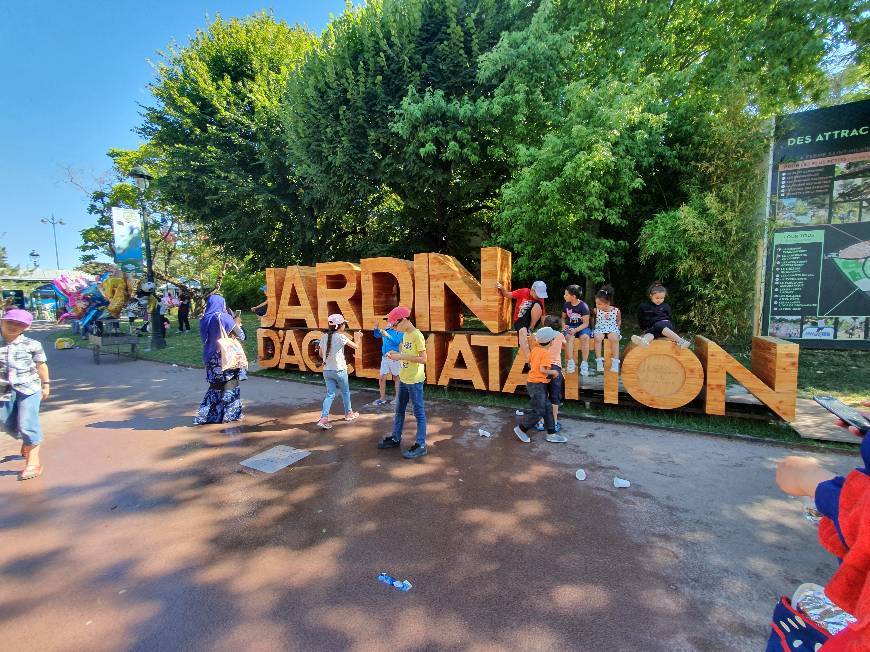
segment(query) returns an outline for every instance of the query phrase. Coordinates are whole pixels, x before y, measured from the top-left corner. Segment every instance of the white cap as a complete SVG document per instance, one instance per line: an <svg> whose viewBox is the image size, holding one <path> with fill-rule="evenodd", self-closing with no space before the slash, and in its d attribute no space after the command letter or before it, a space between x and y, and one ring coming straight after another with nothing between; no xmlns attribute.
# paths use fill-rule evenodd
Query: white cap
<svg viewBox="0 0 870 652"><path fill-rule="evenodd" d="M531 289L538 297L544 299L548 297L546 283L540 280L533 282Z"/></svg>
<svg viewBox="0 0 870 652"><path fill-rule="evenodd" d="M329 325L334 326L338 326L346 322L345 318L340 314L336 313L329 316L327 320Z"/></svg>

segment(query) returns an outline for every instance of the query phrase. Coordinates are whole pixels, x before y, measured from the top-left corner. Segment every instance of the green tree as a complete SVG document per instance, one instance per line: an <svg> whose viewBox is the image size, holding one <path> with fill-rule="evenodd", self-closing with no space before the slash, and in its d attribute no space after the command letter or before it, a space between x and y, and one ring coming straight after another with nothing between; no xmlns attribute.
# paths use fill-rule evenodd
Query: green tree
<svg viewBox="0 0 870 652"><path fill-rule="evenodd" d="M607 278L624 287L641 287L653 271L676 270L682 261L641 260L636 245L645 223L655 215L705 214L712 240L738 222L746 225L757 219L758 193L765 187L757 181L755 157L730 166L720 157L709 159L711 143L723 143L722 132L739 125L734 152L745 157L758 156L750 141L759 137L762 122L771 115L823 95L827 86L822 63L856 33L858 3L847 0L798 0L784 4L755 0L723 0L719 2L658 0L592 4L578 0L544 0L527 27L504 35L499 44L481 58L480 76L495 88L487 102L515 171L503 189L501 211L495 223L494 240L520 253L515 267L522 276L587 277L587 285ZM743 234L751 245L732 250L732 264L751 271L754 228ZM733 191L755 195L730 202L724 188L714 198L706 194L714 180L731 182ZM681 288L693 304L703 304L705 298L694 285ZM698 255L698 262L709 280L711 255ZM718 211L724 206L742 213L726 218ZM676 256L676 250L659 249L658 256ZM698 326L706 321L698 311L691 318ZM728 285L727 279L718 279L715 287ZM724 167L715 171L710 160Z"/></svg>
<svg viewBox="0 0 870 652"><path fill-rule="evenodd" d="M170 47L156 67L157 79L149 86L156 103L144 109L144 123L139 130L159 157L160 173L154 184L162 202L175 214L203 227L212 242L237 259L249 258L258 265L281 264L311 260L316 225L313 212L302 203L302 192L287 150L280 113L281 103L288 77L314 43L314 37L302 27L291 27L264 12L244 19L223 20L219 16L204 30L199 30L184 48Z"/></svg>
<svg viewBox="0 0 870 652"><path fill-rule="evenodd" d="M477 78L478 56L494 45L507 25L514 28L531 12L535 3L488 0L387 0L348 10L329 24L318 45L288 84L286 115L291 156L305 185L309 204L316 209L320 233L328 236L318 243L318 250L330 256L388 253L407 254L417 250L447 251L465 257L480 238L500 187L509 174L496 131L484 117L482 99L490 88Z"/></svg>

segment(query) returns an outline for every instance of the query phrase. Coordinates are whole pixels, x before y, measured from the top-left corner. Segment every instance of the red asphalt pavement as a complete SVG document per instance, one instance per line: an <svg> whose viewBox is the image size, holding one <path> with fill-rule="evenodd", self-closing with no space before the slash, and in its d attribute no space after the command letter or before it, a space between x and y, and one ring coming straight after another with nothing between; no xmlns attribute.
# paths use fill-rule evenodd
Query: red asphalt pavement
<svg viewBox="0 0 870 652"><path fill-rule="evenodd" d="M567 444L519 443L511 433L513 414L507 410L441 403L429 404L430 456L411 463L374 446L390 430L391 413L366 411L359 421L324 432L314 427L323 390L317 386L252 377L241 385L247 413L244 423L192 427L192 415L205 389L204 372L141 361L107 359L97 367L86 350L49 352L54 394L43 409L45 476L32 482L16 482L17 461L0 465L0 640L5 650L436 650L762 650L774 601L804 581L825 582L835 564L819 547L798 502L779 493L772 480L775 461L790 452L778 446L566 419ZM277 443L312 450L311 456L273 475L240 474L238 462ZM411 581L415 588L403 594L376 581L380 570ZM852 455L822 455L840 473L855 464ZM15 440L0 441L0 456L16 453ZM614 474L633 481L630 489L613 489ZM374 394L354 392L355 408L373 400ZM406 421L406 446L412 439L414 419ZM585 483L573 478L579 466L589 473ZM478 426L494 432L491 440L477 436Z"/></svg>

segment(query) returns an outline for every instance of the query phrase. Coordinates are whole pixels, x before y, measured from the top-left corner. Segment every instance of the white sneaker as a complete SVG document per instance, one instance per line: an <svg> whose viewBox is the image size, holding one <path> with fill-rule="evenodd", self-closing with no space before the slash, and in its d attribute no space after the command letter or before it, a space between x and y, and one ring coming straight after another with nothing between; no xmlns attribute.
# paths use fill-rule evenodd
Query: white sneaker
<svg viewBox="0 0 870 652"><path fill-rule="evenodd" d="M519 440L524 443L530 443L530 437L517 425L513 430L513 431Z"/></svg>
<svg viewBox="0 0 870 652"><path fill-rule="evenodd" d="M619 359L613 359L612 362L610 371L613 372L618 373L619 371L620 362Z"/></svg>
<svg viewBox="0 0 870 652"><path fill-rule="evenodd" d="M572 359L567 362L566 369L566 373L571 374L575 373L576 371L576 365L575 361Z"/></svg>
<svg viewBox="0 0 870 652"><path fill-rule="evenodd" d="M632 335L631 338L632 343L638 346L646 347L650 347L650 343L646 338L636 335Z"/></svg>
<svg viewBox="0 0 870 652"><path fill-rule="evenodd" d="M580 365L580 372L581 376L586 377L589 375L589 369L588 364L586 361L582 361Z"/></svg>
<svg viewBox="0 0 870 652"><path fill-rule="evenodd" d="M597 358L596 361L596 368L598 372L603 372L604 370L604 358Z"/></svg>
<svg viewBox="0 0 870 652"><path fill-rule="evenodd" d="M691 344L689 340L683 338L677 343L677 347L685 349L689 348Z"/></svg>

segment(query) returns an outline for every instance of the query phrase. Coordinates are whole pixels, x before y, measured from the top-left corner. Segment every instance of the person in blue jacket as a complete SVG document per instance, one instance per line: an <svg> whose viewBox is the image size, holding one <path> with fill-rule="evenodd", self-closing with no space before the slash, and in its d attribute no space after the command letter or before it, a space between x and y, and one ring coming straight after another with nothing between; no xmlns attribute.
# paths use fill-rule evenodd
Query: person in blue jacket
<svg viewBox="0 0 870 652"><path fill-rule="evenodd" d="M382 340L382 360L379 375L379 385L380 397L373 404L379 406L384 405L390 402L386 397L386 388L387 382L391 375L395 384L396 396L398 396L399 384L400 362L398 361L389 359L388 352L398 352L402 341L403 335L394 329L390 328L382 329L379 324L374 326L373 333L375 338Z"/></svg>

